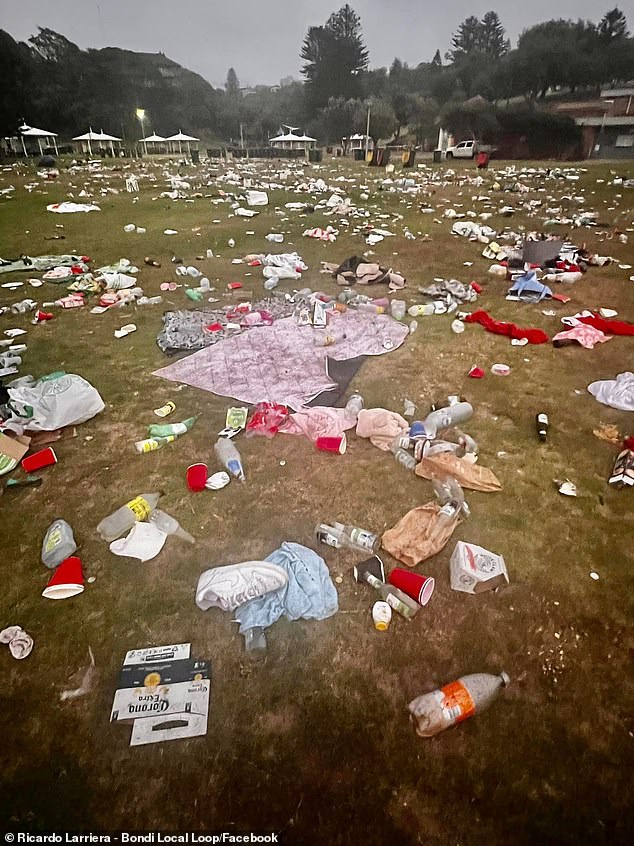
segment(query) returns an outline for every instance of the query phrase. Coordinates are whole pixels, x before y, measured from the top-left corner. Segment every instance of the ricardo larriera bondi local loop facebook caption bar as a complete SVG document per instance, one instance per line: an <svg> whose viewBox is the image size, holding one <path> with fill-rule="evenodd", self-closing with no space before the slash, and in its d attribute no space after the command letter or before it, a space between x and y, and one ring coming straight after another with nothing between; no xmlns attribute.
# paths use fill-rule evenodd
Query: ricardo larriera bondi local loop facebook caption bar
<svg viewBox="0 0 634 846"><path fill-rule="evenodd" d="M57 844L66 843L89 844L197 844L282 844L286 842L279 832L260 832L232 833L224 831L206 832L162 832L158 831L126 832L112 832L84 833L62 832L32 833L28 832L5 832L4 843L27 844Z"/></svg>

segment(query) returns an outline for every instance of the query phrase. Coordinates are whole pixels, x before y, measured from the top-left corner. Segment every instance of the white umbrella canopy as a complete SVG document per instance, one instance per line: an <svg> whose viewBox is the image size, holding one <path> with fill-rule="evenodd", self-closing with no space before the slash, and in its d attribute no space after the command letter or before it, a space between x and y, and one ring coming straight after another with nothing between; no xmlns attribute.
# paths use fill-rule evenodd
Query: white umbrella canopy
<svg viewBox="0 0 634 846"><path fill-rule="evenodd" d="M116 141L118 142L122 140L121 138L104 133L102 129L100 132L94 132L91 127L88 132L73 138L76 141L87 141L88 152L92 155L91 141L106 141L110 143L111 151L114 156L114 151L113 142Z"/></svg>
<svg viewBox="0 0 634 846"><path fill-rule="evenodd" d="M23 149L26 156L26 148L24 142L24 137L32 137L37 139L40 152L40 155L43 155L42 138L52 138L56 154L58 154L58 151L56 141L57 133L54 133L24 124L23 126L19 127L19 131L22 137L22 141Z"/></svg>
<svg viewBox="0 0 634 846"><path fill-rule="evenodd" d="M167 138L166 140L171 141L198 141L201 139L191 136L187 135L183 133L179 130L180 131L176 134Z"/></svg>
<svg viewBox="0 0 634 846"><path fill-rule="evenodd" d="M155 133L145 138L139 139L143 142L151 143L153 142L157 143L164 142L168 139Z"/></svg>
<svg viewBox="0 0 634 846"><path fill-rule="evenodd" d="M185 134L180 131L176 134L167 138L166 141L171 142L178 142L179 148L179 153L182 152L182 142L187 142L187 148L189 153L190 147L190 142L196 142L200 140L200 139Z"/></svg>
<svg viewBox="0 0 634 846"><path fill-rule="evenodd" d="M51 132L37 128L24 125L18 129L22 135L29 137L57 137L58 133Z"/></svg>

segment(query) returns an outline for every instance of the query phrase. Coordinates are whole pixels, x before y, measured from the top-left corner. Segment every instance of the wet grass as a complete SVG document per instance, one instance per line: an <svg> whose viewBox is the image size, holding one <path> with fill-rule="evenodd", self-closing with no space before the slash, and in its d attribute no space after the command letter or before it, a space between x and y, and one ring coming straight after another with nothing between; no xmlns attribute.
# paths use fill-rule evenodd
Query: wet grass
<svg viewBox="0 0 634 846"><path fill-rule="evenodd" d="M454 336L450 316L419 318L419 328L398 351L367 361L351 384L373 404L400 411L407 396L426 414L431 401L462 393L477 410L467 429L480 444L481 463L492 468L504 485L502 494L468 493L472 514L441 554L416 569L436 576L436 595L411 625L397 619L384 635L371 627L372 595L350 579L355 554L320 547L333 576L341 575L339 614L326 622L278 622L269 632L269 656L263 665L248 665L235 625L220 611L199 612L192 599L199 573L211 565L264 557L286 539L311 545L314 525L319 519L336 519L382 531L411 508L432 499L431 483L405 473L385 454L353 436L344 458L325 457L300 438L240 440L248 481L215 494L189 495L183 474L192 461L214 462L212 447L230 401L149 375L166 360L155 343L163 308L125 308L96 317L81 309L59 313L51 323L31 327L26 317L1 316L2 325L29 329L23 371L41 375L59 367L85 376L101 391L107 410L55 446L60 463L44 471L42 487L4 495L0 501L0 532L4 555L0 623L22 625L36 640L32 656L18 664L3 650L0 698L3 763L0 820L20 829L282 829L289 843L518 844L626 843L631 837L632 813L627 787L631 740L632 492L607 488L616 449L591 434L600 420L631 431L630 415L601 406L586 391L587 383L631 368L632 341L619 337L594 349L515 346L475 325ZM0 197L0 256L76 251L89 254L98 266L126 256L142 267L138 280L149 297L174 276L170 258L175 253L204 270L224 303L226 283L239 280L258 297L263 291L261 276L230 259L267 249L266 232L281 230L310 266L301 283L334 293L334 282L318 272L320 260L338 261L367 249L361 236L342 231L335 245L301 238L303 228L332 222L321 214L284 213L283 204L306 196L274 189L271 205L252 221L230 217L219 190L234 190L201 169L182 171L201 184L193 204L157 197L167 187L159 166L149 166L139 194L97 195L101 182L123 190L122 174L106 172L105 180L65 173L26 192L34 172L0 172L0 188L16 185L12 198ZM343 175L352 200L372 211L371 221L396 233L375 248L377 259L408 277L407 304L420 301L416 288L438 276L479 281L485 289L478 303L497 318L556 332L560 316L599 306L615 307L623 319L632 319L632 284L617 264L591 269L581 282L564 287L571 304L527 305L505 301L506 283L491 276L476 244L452 237L444 206L472 208L472 197L491 192L492 173L481 188L454 179L426 198L437 212L420 215L418 199L375 189L383 175L350 163L327 162L319 174L329 182ZM107 722L122 655L131 647L183 641L213 665L212 703L207 737L130 750L128 728ZM514 682L491 711L431 741L414 738L404 707L412 697L465 673L504 669ZM137 493L163 490L162 506L199 540L193 549L171 538L159 558L142 565L112 556L94 530L100 519ZM578 206L562 197L584 190L587 206L599 211L608 228L575 230L572 238L629 263L633 249L600 233L634 226L633 189L610 187L610 166L590 164L579 182L532 182L530 198L555 197L555 205ZM57 515L72 523L90 584L82 596L55 604L40 598L49 574L39 560L42 535ZM456 539L470 540L505 555L512 583L505 591L473 597L450 591L447 563ZM152 410L170 399L178 404L173 419L201 415L193 431L162 451L138 457L132 447L155 419ZM58 694L86 661L88 644L95 653L100 678L90 696L62 705ZM103 209L98 214L54 216L44 209L85 185ZM60 295L59 285L11 292L0 288L0 305L32 294L45 301ZM468 379L472 363L489 370L496 361L512 366L509 378ZM541 226L543 211L531 218L522 212L509 219L494 216L491 226ZM534 415L547 410L552 425L545 445L536 440ZM552 478L575 480L579 498L560 497ZM163 296L165 309L191 306L181 289ZM492 191L494 208L519 201L518 195ZM114 328L135 321L137 333L115 341ZM122 232L128 221L148 228L145 236ZM404 226L432 241L403 239ZM161 260L161 269L142 266L146 254ZM634 165L611 165L619 174L634 176ZM197 261L209 246L219 257ZM370 200L360 200L362 183L370 187ZM254 165L260 176L277 166ZM44 240L63 231L65 241Z"/></svg>

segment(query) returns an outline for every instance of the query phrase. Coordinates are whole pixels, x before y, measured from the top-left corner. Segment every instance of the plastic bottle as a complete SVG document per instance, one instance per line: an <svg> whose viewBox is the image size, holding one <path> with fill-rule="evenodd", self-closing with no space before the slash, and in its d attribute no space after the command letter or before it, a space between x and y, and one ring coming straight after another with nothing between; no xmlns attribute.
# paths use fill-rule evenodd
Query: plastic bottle
<svg viewBox="0 0 634 846"><path fill-rule="evenodd" d="M170 436L177 436L185 433L191 429L198 418L195 416L178 423L168 424L151 424L148 428L148 433L151 438L162 438Z"/></svg>
<svg viewBox="0 0 634 846"><path fill-rule="evenodd" d="M193 544L196 542L194 537L192 536L182 528L177 520L165 512L159 509L154 509L150 515L148 522L152 523L162 531L169 535L173 535L189 543Z"/></svg>
<svg viewBox="0 0 634 846"><path fill-rule="evenodd" d="M402 300L392 300L390 306L391 316L395 319L399 321L403 319L406 313L406 302Z"/></svg>
<svg viewBox="0 0 634 846"><path fill-rule="evenodd" d="M130 501L102 520L97 527L97 531L103 540L110 542L117 539L132 528L136 521L146 521L157 504L161 493L143 493Z"/></svg>
<svg viewBox="0 0 634 846"><path fill-rule="evenodd" d="M137 305L157 305L162 303L162 297L159 295L151 297L141 296L137 301Z"/></svg>
<svg viewBox="0 0 634 846"><path fill-rule="evenodd" d="M346 525L334 521L332 525L321 523L316 526L315 533L316 538L327 545L337 548L346 547L363 551L375 552L379 544L379 540L378 536L365 529Z"/></svg>
<svg viewBox="0 0 634 846"><path fill-rule="evenodd" d="M410 471L414 471L417 463L415 456L413 455L401 446L401 438L396 438L389 447L394 456L397 463L402 465L406 469Z"/></svg>
<svg viewBox="0 0 634 846"><path fill-rule="evenodd" d="M426 304L422 304L414 305L408 308L408 314L412 317L428 316L434 314L434 308L433 304L430 303Z"/></svg>
<svg viewBox="0 0 634 846"><path fill-rule="evenodd" d="M346 404L345 409L347 412L353 415L357 418L360 412L364 407L364 401L362 395L355 393L351 395Z"/></svg>
<svg viewBox="0 0 634 846"><path fill-rule="evenodd" d="M141 454L157 450L169 443L175 441L176 437L175 435L169 435L169 436L154 438L150 438L136 442L134 446L137 452Z"/></svg>
<svg viewBox="0 0 634 846"><path fill-rule="evenodd" d="M57 518L51 525L46 532L43 542L41 555L43 563L52 570L67 558L73 555L77 548L71 527L65 520Z"/></svg>
<svg viewBox="0 0 634 846"><path fill-rule="evenodd" d="M423 422L426 432L430 433L433 437L440 431L463 423L470 419L473 414L473 408L469 402L457 402L448 407L439 409L430 413Z"/></svg>
<svg viewBox="0 0 634 846"><path fill-rule="evenodd" d="M549 420L547 414L543 412L536 414L536 425L539 438L542 441L546 441L548 432L549 424Z"/></svg>
<svg viewBox="0 0 634 846"><path fill-rule="evenodd" d="M266 653L267 643L264 628L257 626L249 629L244 632L245 645L245 649L250 656L254 657L261 657Z"/></svg>
<svg viewBox="0 0 634 846"><path fill-rule="evenodd" d="M406 594L397 588L384 582L367 572L365 572L363 577L367 583L377 591L385 602L395 611L408 620L412 619L421 607L418 603Z"/></svg>
<svg viewBox="0 0 634 846"><path fill-rule="evenodd" d="M509 676L504 671L498 675L479 673L464 676L442 688L418 697L409 703L408 709L417 734L422 737L431 737L487 708L497 697L501 688L507 686L510 682Z"/></svg>
<svg viewBox="0 0 634 846"><path fill-rule="evenodd" d="M230 474L241 481L245 481L245 475L240 454L233 442L229 439L220 437L213 448L220 462Z"/></svg>
<svg viewBox="0 0 634 846"><path fill-rule="evenodd" d="M264 283L265 290L270 291L276 288L279 283L279 279L276 275L266 279Z"/></svg>

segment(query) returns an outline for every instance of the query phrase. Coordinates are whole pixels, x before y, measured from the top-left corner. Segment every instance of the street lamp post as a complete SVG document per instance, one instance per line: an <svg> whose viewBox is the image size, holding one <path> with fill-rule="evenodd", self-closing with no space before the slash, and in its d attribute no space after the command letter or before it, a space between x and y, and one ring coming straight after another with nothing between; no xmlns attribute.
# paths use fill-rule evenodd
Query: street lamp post
<svg viewBox="0 0 634 846"><path fill-rule="evenodd" d="M136 108L136 116L139 121L140 122L145 155L147 156L148 152L147 147L147 143L145 139L144 123L145 119L145 110L141 108Z"/></svg>
<svg viewBox="0 0 634 846"><path fill-rule="evenodd" d="M367 118L366 132L365 145L365 158L367 162L369 140L370 124L371 104L372 103L368 103Z"/></svg>

